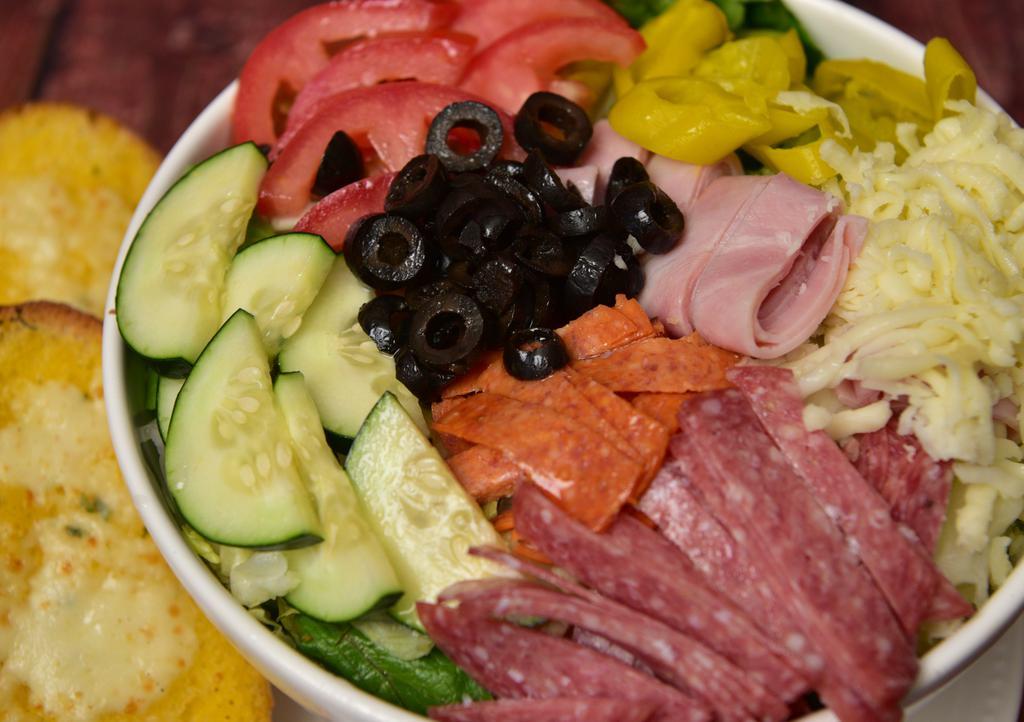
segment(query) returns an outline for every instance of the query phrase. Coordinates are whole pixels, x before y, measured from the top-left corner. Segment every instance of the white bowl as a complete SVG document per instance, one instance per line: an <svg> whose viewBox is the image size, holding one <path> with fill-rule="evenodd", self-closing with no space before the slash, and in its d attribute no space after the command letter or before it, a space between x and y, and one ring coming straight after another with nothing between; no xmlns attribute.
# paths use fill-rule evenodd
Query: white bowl
<svg viewBox="0 0 1024 722"><path fill-rule="evenodd" d="M179 528L162 504L157 481L143 460L137 428L132 419L140 407L126 371L125 349L113 313L116 282L129 245L146 214L189 166L227 145L229 120L237 83L229 85L195 120L166 157L139 204L124 239L108 296L103 339L103 378L108 421L115 451L134 501L149 532L176 575L211 620L270 681L316 714L352 721L412 722L423 719L362 691L316 665L269 632L240 606L184 541ZM881 60L913 74L921 74L923 48L917 41L879 20L835 0L785 0L829 57L866 57ZM1012 624L1024 606L1024 565L1020 566L980 611L955 634L923 657L918 678L907 698L908 704L921 700L949 681L983 652ZM805 722L835 720L826 710L805 718ZM990 98L984 95L983 103L995 107Z"/></svg>

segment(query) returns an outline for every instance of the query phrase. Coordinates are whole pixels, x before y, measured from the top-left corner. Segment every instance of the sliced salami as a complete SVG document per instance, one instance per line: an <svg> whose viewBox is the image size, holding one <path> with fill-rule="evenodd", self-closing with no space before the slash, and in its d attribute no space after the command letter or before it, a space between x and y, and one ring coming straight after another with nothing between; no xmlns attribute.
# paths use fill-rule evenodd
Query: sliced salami
<svg viewBox="0 0 1024 722"><path fill-rule="evenodd" d="M688 404L681 420L682 432L673 439L672 449L694 443L710 474L694 474L691 480L700 499L729 532L735 541L745 548L763 580L801 628L809 648L793 649L804 655L810 665L820 665L824 678L845 690L852 690L883 718L893 713L914 679L917 666L913 648L873 580L851 552L841 534L761 427L757 417L741 393L731 389L709 393Z"/></svg>
<svg viewBox="0 0 1024 722"><path fill-rule="evenodd" d="M486 580L461 583L446 590L442 596L446 600L456 600L471 613L498 618L539 617L559 621L597 633L626 650L650 667L660 678L710 706L723 722L736 722L757 719L784 720L788 714L786 705L758 684L744 678L743 672L727 660L693 639L641 613L604 598L589 600L571 596L529 581L515 580Z"/></svg>
<svg viewBox="0 0 1024 722"><path fill-rule="evenodd" d="M771 644L753 622L727 599L710 590L701 575L668 541L636 519L621 516L606 534L596 534L570 519L536 487L526 483L517 493L514 506L517 530L556 563L605 595L695 638L745 670L757 682L786 701L808 688L806 682L779 656L771 651Z"/></svg>
<svg viewBox="0 0 1024 722"><path fill-rule="evenodd" d="M914 435L900 435L895 428L897 423L894 419L885 427L873 432L857 436L856 468L889 504L894 519L907 525L914 531L929 555L934 553L940 531L944 522L953 474L951 462L931 459Z"/></svg>
<svg viewBox="0 0 1024 722"><path fill-rule="evenodd" d="M429 635L448 656L487 689L499 697L541 699L573 697L615 698L656 706L649 716L650 722L709 722L712 718L707 707L677 690L617 661L565 639L552 636L505 622L491 620L450 607L420 603L417 607L418 614Z"/></svg>
<svg viewBox="0 0 1024 722"><path fill-rule="evenodd" d="M803 402L793 374L787 369L765 366L746 366L733 368L726 374L746 398L762 425L820 506L845 535L853 551L862 561L885 596L908 636L915 635L922 621L938 617L933 610L933 598L940 597L941 618L967 616L973 610L935 565L911 529L893 520L889 504L860 474L830 437L822 431L808 431L803 422Z"/></svg>
<svg viewBox="0 0 1024 722"><path fill-rule="evenodd" d="M431 718L443 722L646 722L657 707L657 703L604 697L600 698L573 698L502 700L457 704L431 708L429 714Z"/></svg>

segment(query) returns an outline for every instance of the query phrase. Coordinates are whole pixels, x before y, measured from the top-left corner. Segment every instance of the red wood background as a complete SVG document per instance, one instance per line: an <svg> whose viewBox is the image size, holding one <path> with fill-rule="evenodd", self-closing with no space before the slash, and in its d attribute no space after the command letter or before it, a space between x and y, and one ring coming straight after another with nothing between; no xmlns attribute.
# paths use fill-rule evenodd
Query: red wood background
<svg viewBox="0 0 1024 722"><path fill-rule="evenodd" d="M78 103L110 115L137 131L162 151L166 151L194 117L237 73L249 51L263 34L297 10L310 4L310 0L0 0L0 109L28 99L47 99ZM1024 92L1016 66L1019 48L1024 48L1024 0L852 0L852 4L882 18L923 41L938 34L950 38L976 70L981 84L1019 122L1024 122Z"/></svg>
<svg viewBox="0 0 1024 722"><path fill-rule="evenodd" d="M110 114L142 134L161 150L166 151L191 120L238 71L250 49L266 31L297 10L312 3L308 0L0 0L0 108L32 97L76 102ZM852 3L923 40L939 34L950 38L976 69L982 85L1019 121L1024 121L1024 92L1014 68L1019 48L1024 48L1024 0L856 0Z"/></svg>

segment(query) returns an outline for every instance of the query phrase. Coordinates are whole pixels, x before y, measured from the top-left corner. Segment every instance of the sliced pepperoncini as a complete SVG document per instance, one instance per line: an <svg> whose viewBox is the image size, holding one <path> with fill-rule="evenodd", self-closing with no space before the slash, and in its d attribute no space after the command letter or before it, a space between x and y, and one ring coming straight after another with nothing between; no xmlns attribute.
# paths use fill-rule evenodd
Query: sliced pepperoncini
<svg viewBox="0 0 1024 722"><path fill-rule="evenodd" d="M937 120L942 118L947 112L945 105L948 100L966 100L974 104L976 98L977 86L976 76L966 61L946 38L936 37L927 44L924 57L924 64L927 94L931 103L933 118Z"/></svg>

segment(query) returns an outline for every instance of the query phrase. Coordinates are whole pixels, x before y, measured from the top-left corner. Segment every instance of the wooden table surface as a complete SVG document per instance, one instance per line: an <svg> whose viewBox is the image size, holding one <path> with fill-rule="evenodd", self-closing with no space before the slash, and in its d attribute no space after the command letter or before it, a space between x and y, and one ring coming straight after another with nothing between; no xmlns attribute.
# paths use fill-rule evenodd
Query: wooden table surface
<svg viewBox="0 0 1024 722"><path fill-rule="evenodd" d="M110 115L136 130L162 151L167 151L197 113L236 75L248 53L263 34L294 12L312 3L306 0L41 0L0 0L0 109L28 99L47 99L78 103ZM1018 48L1024 48L1024 0L855 0L851 3L885 20L923 41L937 35L948 37L977 71L980 83L1018 122L1024 122L1024 87L1017 75Z"/></svg>

